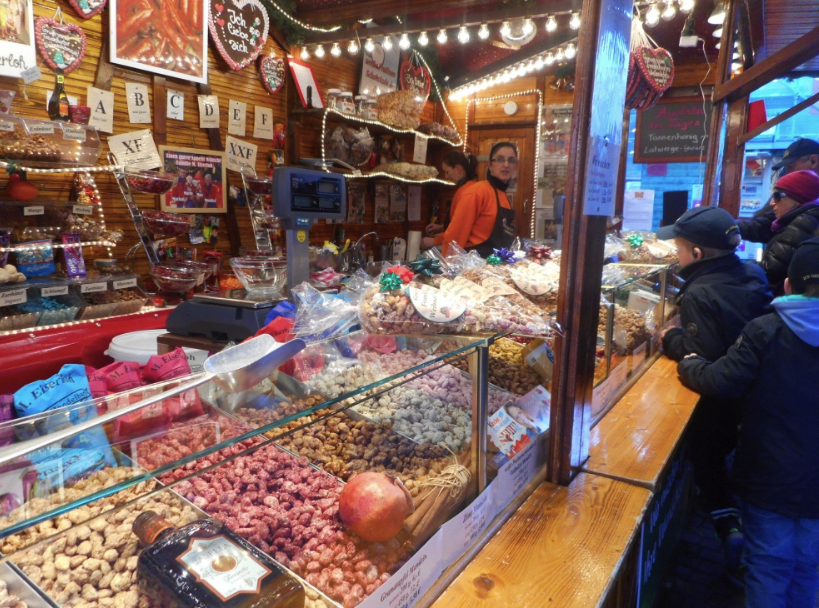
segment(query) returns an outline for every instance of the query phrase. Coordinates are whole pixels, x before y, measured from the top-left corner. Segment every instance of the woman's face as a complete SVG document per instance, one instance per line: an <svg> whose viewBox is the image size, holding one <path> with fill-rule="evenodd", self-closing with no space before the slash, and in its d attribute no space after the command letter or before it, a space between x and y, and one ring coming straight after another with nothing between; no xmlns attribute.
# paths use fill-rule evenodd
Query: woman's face
<svg viewBox="0 0 819 608"><path fill-rule="evenodd" d="M800 204L798 202L783 192L775 191L772 200L774 213L776 218L779 219Z"/></svg>
<svg viewBox="0 0 819 608"><path fill-rule="evenodd" d="M463 169L460 165L450 166L446 162L442 162L442 166L443 172L445 177L448 181L457 182L464 177L465 173Z"/></svg>
<svg viewBox="0 0 819 608"><path fill-rule="evenodd" d="M504 182L508 182L516 174L517 168L517 154L513 148L507 146L496 149L490 161L489 171L492 176Z"/></svg>

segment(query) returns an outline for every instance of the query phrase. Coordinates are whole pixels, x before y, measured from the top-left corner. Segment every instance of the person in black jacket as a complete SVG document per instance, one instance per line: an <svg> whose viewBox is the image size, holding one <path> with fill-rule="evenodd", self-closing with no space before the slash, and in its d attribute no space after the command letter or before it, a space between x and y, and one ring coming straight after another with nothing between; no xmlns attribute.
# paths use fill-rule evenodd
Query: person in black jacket
<svg viewBox="0 0 819 608"><path fill-rule="evenodd" d="M725 356L711 363L697 353L686 356L677 367L683 383L703 395L724 399L743 398L742 423L734 468L734 486L742 502L742 520L746 543L743 561L746 567L745 582L747 608L814 608L819 587L819 403L817 381L819 377L819 237L804 242L794 253L784 288L789 295L773 300L774 312L751 321Z"/></svg>
<svg viewBox="0 0 819 608"><path fill-rule="evenodd" d="M795 248L802 242L814 236L819 236L819 176L811 170L801 170L787 173L775 183L771 203L772 213L760 215L739 224L742 237L747 240L766 244L761 264L765 271L774 292L778 295L782 295L784 281L787 275L788 264Z"/></svg>
<svg viewBox="0 0 819 608"><path fill-rule="evenodd" d="M772 297L765 274L757 264L741 262L734 252L740 241L739 230L735 221L726 210L705 206L686 211L673 226L661 227L656 236L661 239L675 238L681 267L678 274L685 282L678 297L681 327L668 330L663 337L663 350L668 357L677 362L692 351L712 361L724 355L749 321L768 312ZM710 515L715 529L725 548L730 573L736 573L739 567L743 540L740 530L738 510L731 489L725 460L736 447L739 402L705 398L698 404L690 425L690 457L699 493L700 506Z"/></svg>

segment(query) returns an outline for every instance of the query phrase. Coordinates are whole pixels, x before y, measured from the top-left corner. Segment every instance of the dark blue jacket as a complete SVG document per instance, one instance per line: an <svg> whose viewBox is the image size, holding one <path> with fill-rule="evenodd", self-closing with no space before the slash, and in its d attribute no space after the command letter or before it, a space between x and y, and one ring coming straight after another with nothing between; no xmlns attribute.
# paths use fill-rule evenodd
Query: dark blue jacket
<svg viewBox="0 0 819 608"><path fill-rule="evenodd" d="M690 353L695 353L712 361L724 355L740 334L744 326L751 320L769 312L772 297L764 271L756 264L743 262L733 253L692 263L680 269L677 274L686 281L677 299L680 309L681 328L670 329L663 338L663 348L666 355L677 362Z"/></svg>
<svg viewBox="0 0 819 608"><path fill-rule="evenodd" d="M737 494L750 504L788 517L819 519L819 298L789 296L774 300L774 312L750 322L725 356L712 363L701 357L688 358L679 363L678 370L683 383L703 395L727 399L744 398L740 435L734 466L734 480Z"/></svg>

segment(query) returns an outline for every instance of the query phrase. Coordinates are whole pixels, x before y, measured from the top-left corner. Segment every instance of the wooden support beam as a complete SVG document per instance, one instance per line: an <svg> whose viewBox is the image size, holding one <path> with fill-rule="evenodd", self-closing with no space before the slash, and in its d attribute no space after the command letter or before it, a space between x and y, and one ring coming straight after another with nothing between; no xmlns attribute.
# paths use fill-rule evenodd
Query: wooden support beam
<svg viewBox="0 0 819 608"><path fill-rule="evenodd" d="M552 14L580 11L582 0L562 0L552 4L531 6L527 5L498 8L488 11L476 11L448 14L444 17L429 18L422 14L402 24L386 25L368 28L363 27L347 28L330 33L307 34L306 44L328 43L356 38L356 33L362 41L367 37L375 37L406 32L428 31L434 39L433 33L442 27L447 28L466 26L476 26L481 24L526 17L537 19Z"/></svg>
<svg viewBox="0 0 819 608"><path fill-rule="evenodd" d="M716 87L713 99L715 103L722 100L733 101L745 96L774 80L788 74L794 69L819 55L819 26L790 44L754 65L744 72L725 83ZM729 55L732 48L733 40L727 50L724 42L721 46L721 54L727 51Z"/></svg>
<svg viewBox="0 0 819 608"><path fill-rule="evenodd" d="M357 2L344 6L334 6L319 9L300 11L296 16L301 20L312 25L321 26L329 26L354 23L360 20L372 19L376 20L384 18L422 13L435 10L460 9L465 13L469 7L485 4L485 0L370 0Z"/></svg>
<svg viewBox="0 0 819 608"><path fill-rule="evenodd" d="M766 122L753 130L746 133L739 138L739 143L743 144L771 128L781 123L804 110L818 103L819 103L819 92L810 97Z"/></svg>
<svg viewBox="0 0 819 608"><path fill-rule="evenodd" d="M751 22L747 4L747 0L741 0L737 5L738 13L738 35L744 55L743 62L743 69L747 70L755 63L751 26Z"/></svg>
<svg viewBox="0 0 819 608"><path fill-rule="evenodd" d="M721 175L721 187L719 195L719 206L729 212L734 217L738 216L742 191L742 178L745 154L745 145L738 140L746 130L748 110L748 97L744 97L729 104L726 111L725 141Z"/></svg>
<svg viewBox="0 0 819 608"><path fill-rule="evenodd" d="M163 145L167 144L167 82L164 76L157 75L153 75L153 89L152 93L153 101L153 116L154 140L157 145Z"/></svg>

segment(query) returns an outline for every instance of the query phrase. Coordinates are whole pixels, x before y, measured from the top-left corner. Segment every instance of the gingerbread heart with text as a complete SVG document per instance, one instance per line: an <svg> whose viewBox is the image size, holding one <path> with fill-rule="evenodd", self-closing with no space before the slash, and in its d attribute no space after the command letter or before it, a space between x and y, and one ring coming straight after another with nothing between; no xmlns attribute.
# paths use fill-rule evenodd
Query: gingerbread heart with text
<svg viewBox="0 0 819 608"><path fill-rule="evenodd" d="M87 44L85 33L79 26L74 24L60 23L51 18L41 17L36 19L34 24L36 44L39 51L47 65L53 70L62 69L66 75L79 66L86 52Z"/></svg>
<svg viewBox="0 0 819 608"><path fill-rule="evenodd" d="M267 39L269 28L268 14L263 5L257 0L227 0L222 3L216 2L210 4L209 27L214 42L221 56L233 70L242 70L253 62L262 51Z"/></svg>
<svg viewBox="0 0 819 608"><path fill-rule="evenodd" d="M284 83L285 79L285 67L283 59L268 55L263 55L259 57L258 64L259 74L262 84L269 93L275 93L280 90Z"/></svg>
<svg viewBox="0 0 819 608"><path fill-rule="evenodd" d="M411 90L425 101L429 96L431 88L431 77L428 70L423 66L414 66L411 61L407 60L402 63L399 70L399 85L402 90Z"/></svg>
<svg viewBox="0 0 819 608"><path fill-rule="evenodd" d="M673 59L669 52L662 48L653 49L646 46L640 46L636 51L636 62L646 81L656 93L662 93L670 87L674 76L674 64Z"/></svg>

